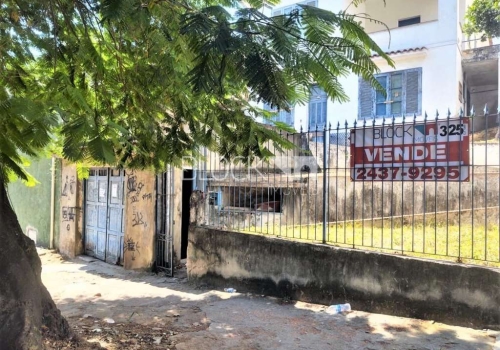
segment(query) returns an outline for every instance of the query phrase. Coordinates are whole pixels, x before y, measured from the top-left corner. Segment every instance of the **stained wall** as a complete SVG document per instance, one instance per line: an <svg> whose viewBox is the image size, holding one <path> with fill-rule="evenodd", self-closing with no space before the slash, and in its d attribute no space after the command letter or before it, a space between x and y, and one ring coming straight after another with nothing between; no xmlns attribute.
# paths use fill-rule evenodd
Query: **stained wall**
<svg viewBox="0 0 500 350"><path fill-rule="evenodd" d="M59 222L59 250L61 254L72 258L83 253L83 190L82 181L78 180L76 165L63 160L62 162L60 192L59 203L60 207Z"/></svg>
<svg viewBox="0 0 500 350"><path fill-rule="evenodd" d="M126 170L125 203L125 214L124 223L125 227L124 246L124 269L149 269L153 265L155 250L155 201L156 197L155 186L155 177L153 173L148 171Z"/></svg>

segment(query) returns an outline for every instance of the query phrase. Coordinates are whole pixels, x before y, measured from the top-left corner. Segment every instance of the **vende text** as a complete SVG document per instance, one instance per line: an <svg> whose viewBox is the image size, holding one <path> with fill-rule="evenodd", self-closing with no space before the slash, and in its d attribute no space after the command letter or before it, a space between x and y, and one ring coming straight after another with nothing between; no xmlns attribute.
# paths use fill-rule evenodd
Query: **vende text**
<svg viewBox="0 0 500 350"><path fill-rule="evenodd" d="M446 144L432 144L428 145L415 145L401 146L379 147L368 147L364 148L364 155L363 160L364 164L377 163L387 163L396 162L400 163L405 162L410 163L416 161L432 161L447 160L447 149Z"/></svg>

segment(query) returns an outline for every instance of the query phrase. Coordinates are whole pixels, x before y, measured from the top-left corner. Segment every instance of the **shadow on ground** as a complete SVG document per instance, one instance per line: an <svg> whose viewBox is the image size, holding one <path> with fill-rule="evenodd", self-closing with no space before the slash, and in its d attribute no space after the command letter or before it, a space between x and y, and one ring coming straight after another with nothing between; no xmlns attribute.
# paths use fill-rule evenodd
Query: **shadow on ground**
<svg viewBox="0 0 500 350"><path fill-rule="evenodd" d="M76 259L71 261L48 261L43 268L43 279L58 306L74 327L88 324L90 318L101 327L103 318L111 318L115 323L109 326L110 331L120 325L133 324L142 325L142 332L159 333L163 338L162 343L153 347L134 344L139 349L239 349L492 349L494 342L485 332L424 321L355 311L347 315L331 315L326 313L324 306L240 293L231 294L188 283L182 272L173 279L150 273L128 271L98 261L88 262Z"/></svg>

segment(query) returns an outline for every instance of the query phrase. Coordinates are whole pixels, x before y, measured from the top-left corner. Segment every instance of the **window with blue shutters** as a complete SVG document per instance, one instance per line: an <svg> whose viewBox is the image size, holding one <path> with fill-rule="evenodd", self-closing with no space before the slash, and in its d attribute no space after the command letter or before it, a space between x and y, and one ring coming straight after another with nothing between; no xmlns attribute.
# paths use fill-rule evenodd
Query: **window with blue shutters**
<svg viewBox="0 0 500 350"><path fill-rule="evenodd" d="M309 103L309 128L312 129L320 128L324 128L326 123L327 117L327 100L328 100L326 92L317 86L313 86L311 90L310 98Z"/></svg>
<svg viewBox="0 0 500 350"><path fill-rule="evenodd" d="M389 117L399 117L403 115L421 115L422 111L421 103L422 87L422 68L412 69L392 72L376 75L376 79L385 90L385 94L381 91L376 90L366 81L360 78L359 83L358 119L365 119Z"/></svg>
<svg viewBox="0 0 500 350"><path fill-rule="evenodd" d="M275 122L281 122L286 124L292 127L294 126L294 108L292 107L291 106L290 111L280 110L279 111L275 108L271 109L269 105L265 104L264 109L271 112L272 112L277 114L270 119ZM264 122L266 124L272 124L270 120L265 119Z"/></svg>

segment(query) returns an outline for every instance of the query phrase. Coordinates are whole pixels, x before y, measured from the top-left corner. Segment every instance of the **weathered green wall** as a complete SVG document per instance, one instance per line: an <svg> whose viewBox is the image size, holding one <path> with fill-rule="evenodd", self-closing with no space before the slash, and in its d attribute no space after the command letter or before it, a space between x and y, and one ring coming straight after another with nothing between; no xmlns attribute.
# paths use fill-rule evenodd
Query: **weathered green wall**
<svg viewBox="0 0 500 350"><path fill-rule="evenodd" d="M54 240L53 244L55 249L59 250L60 234L60 225L57 224L60 222L61 211L60 210L60 205L62 182L62 160L56 157L55 162L55 200L54 223Z"/></svg>
<svg viewBox="0 0 500 350"><path fill-rule="evenodd" d="M27 234L27 228L32 227L37 231L36 240L36 246L49 247L50 227L51 173L51 159L42 159L32 161L27 171L36 178L39 183L33 187L28 187L20 181L17 181L8 185L8 191L12 204L24 233ZM56 172L55 177L56 181L55 208L55 223L59 222L59 202L61 187L61 169L60 160L56 158ZM54 243L56 248L59 241L59 224L54 225Z"/></svg>

